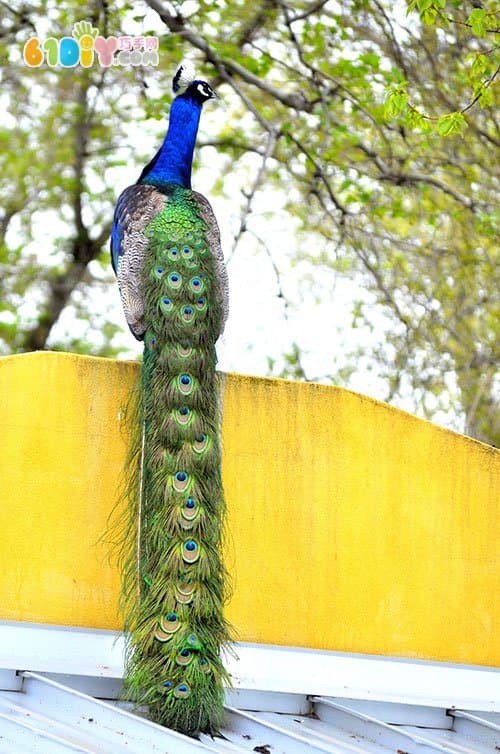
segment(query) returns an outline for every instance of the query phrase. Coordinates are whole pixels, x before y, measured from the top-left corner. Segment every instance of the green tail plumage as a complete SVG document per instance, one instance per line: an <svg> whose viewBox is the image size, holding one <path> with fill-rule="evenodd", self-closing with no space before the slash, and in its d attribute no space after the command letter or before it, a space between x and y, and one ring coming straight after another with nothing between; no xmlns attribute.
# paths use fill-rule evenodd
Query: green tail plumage
<svg viewBox="0 0 500 754"><path fill-rule="evenodd" d="M143 270L144 319L146 326L139 407L139 424L143 429L140 476L140 503L130 521L128 561L124 567L125 626L129 636L125 685L128 698L148 706L152 720L194 736L201 731L216 732L222 717L223 685L228 680L220 656L220 648L230 640L223 612L226 578L221 556L221 539L225 506L221 478L221 461L215 343L221 330L223 315L220 296L216 295L217 272L207 236L208 228L190 189L171 186L168 202L143 230L148 241ZM138 533L137 549L130 545ZM130 491L130 498L136 494L137 486Z"/></svg>

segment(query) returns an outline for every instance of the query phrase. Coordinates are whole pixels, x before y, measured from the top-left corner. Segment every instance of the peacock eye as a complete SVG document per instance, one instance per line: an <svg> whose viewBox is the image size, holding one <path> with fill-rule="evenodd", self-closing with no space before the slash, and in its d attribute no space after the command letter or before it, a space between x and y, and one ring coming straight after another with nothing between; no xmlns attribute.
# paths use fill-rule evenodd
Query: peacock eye
<svg viewBox="0 0 500 754"><path fill-rule="evenodd" d="M204 658L200 657L198 661L201 669L203 673L209 673L210 671L210 665L208 661Z"/></svg>
<svg viewBox="0 0 500 754"><path fill-rule="evenodd" d="M192 322L194 318L194 311L193 307L187 305L182 307L180 311L179 315L181 319L184 323L188 324Z"/></svg>
<svg viewBox="0 0 500 754"><path fill-rule="evenodd" d="M178 343L176 347L178 355L183 358L187 358L191 355L193 350L188 341L184 343Z"/></svg>
<svg viewBox="0 0 500 754"><path fill-rule="evenodd" d="M187 666L194 658L194 654L188 649L182 649L178 654L176 658L176 664L183 666Z"/></svg>
<svg viewBox="0 0 500 754"><path fill-rule="evenodd" d="M184 395L190 395L196 387L194 379L188 374L182 374L175 379L177 389Z"/></svg>
<svg viewBox="0 0 500 754"><path fill-rule="evenodd" d="M200 549L198 543L194 539L190 539L185 541L182 548L182 557L185 563L190 564L195 563L199 559L200 555Z"/></svg>
<svg viewBox="0 0 500 754"><path fill-rule="evenodd" d="M185 529L191 529L196 519L200 517L202 512L198 506L193 498L188 498L184 503L180 511L181 518L180 521L180 525Z"/></svg>
<svg viewBox="0 0 500 754"><path fill-rule="evenodd" d="M200 275L199 277L195 277L191 279L189 284L191 289L195 292L200 292L204 289L204 284L202 280Z"/></svg>
<svg viewBox="0 0 500 754"><path fill-rule="evenodd" d="M173 693L176 698L185 698L189 696L190 694L190 690L189 686L185 683L181 683L183 684L180 684L175 688Z"/></svg>
<svg viewBox="0 0 500 754"><path fill-rule="evenodd" d="M210 440L205 433L200 433L196 436L192 445L193 449L197 454L201 454L205 453L211 444Z"/></svg>
<svg viewBox="0 0 500 754"><path fill-rule="evenodd" d="M174 416L176 423L182 426L188 426L194 419L195 414L186 406L182 406L177 409ZM185 392L187 394L191 391L180 391ZM179 383L177 383L177 387L179 387Z"/></svg>
<svg viewBox="0 0 500 754"><path fill-rule="evenodd" d="M172 289L176 290L180 288L182 284L182 278L178 273L174 272L172 272L168 277L168 284Z"/></svg>
<svg viewBox="0 0 500 754"><path fill-rule="evenodd" d="M160 632L155 634L156 638L163 642L169 640L169 635L170 637L181 627L181 623L177 614L173 612L161 616L160 621L159 619ZM163 637L163 633L168 635Z"/></svg>
<svg viewBox="0 0 500 754"><path fill-rule="evenodd" d="M174 308L172 300L167 296L163 296L160 300L160 307L161 311L165 314L169 314L173 309Z"/></svg>
<svg viewBox="0 0 500 754"><path fill-rule="evenodd" d="M172 482L173 489L178 493L185 492L189 492L190 481L189 476L185 471L179 471L174 474Z"/></svg>
<svg viewBox="0 0 500 754"><path fill-rule="evenodd" d="M155 279L160 280L165 274L166 270L161 266L158 266L154 267L151 274Z"/></svg>

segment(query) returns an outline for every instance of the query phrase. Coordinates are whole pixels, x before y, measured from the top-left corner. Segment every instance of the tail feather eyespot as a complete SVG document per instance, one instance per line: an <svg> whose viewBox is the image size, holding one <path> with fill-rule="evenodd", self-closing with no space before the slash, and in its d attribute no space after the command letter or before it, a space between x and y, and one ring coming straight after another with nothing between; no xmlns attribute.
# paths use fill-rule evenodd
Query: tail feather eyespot
<svg viewBox="0 0 500 754"><path fill-rule="evenodd" d="M186 666L190 664L193 660L195 656L190 649L184 648L177 655L175 659L176 664L182 666Z"/></svg>
<svg viewBox="0 0 500 754"><path fill-rule="evenodd" d="M180 313L180 317L183 322L187 324L191 323L193 321L195 314L193 307L189 305L186 305L181 308Z"/></svg>
<svg viewBox="0 0 500 754"><path fill-rule="evenodd" d="M159 622L160 630L170 635L174 634L180 627L181 623L177 614L172 612L166 614L161 617Z"/></svg>
<svg viewBox="0 0 500 754"><path fill-rule="evenodd" d="M182 557L185 563L191 564L195 562L199 559L200 555L200 547L197 541L193 539L189 539L184 542L182 546Z"/></svg>
<svg viewBox="0 0 500 754"><path fill-rule="evenodd" d="M160 692L165 694L172 690L173 688L173 684L171 681L167 680L161 683L160 682L159 688Z"/></svg>
<svg viewBox="0 0 500 754"><path fill-rule="evenodd" d="M185 343L181 343L177 344L176 349L178 355L182 358L187 358L192 355L194 349L190 346L189 341Z"/></svg>
<svg viewBox="0 0 500 754"><path fill-rule="evenodd" d="M191 409L186 406L182 406L174 412L175 421L180 425L186 427L190 425L194 421L195 413Z"/></svg>
<svg viewBox="0 0 500 754"><path fill-rule="evenodd" d="M167 284L172 290L177 290L181 287L183 282L182 277L180 274L174 271L169 274L167 278Z"/></svg>
<svg viewBox="0 0 500 754"><path fill-rule="evenodd" d="M191 395L196 388L196 382L194 378L190 375L186 373L183 373L176 378L175 383L178 390L182 395L186 396Z"/></svg>
<svg viewBox="0 0 500 754"><path fill-rule="evenodd" d="M207 674L211 672L211 668L210 664L206 658L200 656L198 659L198 663L199 667L202 672Z"/></svg>
<svg viewBox="0 0 500 754"><path fill-rule="evenodd" d="M159 280L163 278L165 274L165 268L160 265L158 265L154 267L152 271L152 275L154 278Z"/></svg>
<svg viewBox="0 0 500 754"><path fill-rule="evenodd" d="M182 683L176 686L173 693L175 697L179 699L186 698L190 695L191 691L187 683Z"/></svg>
<svg viewBox="0 0 500 754"><path fill-rule="evenodd" d="M203 280L202 280L200 276L194 276L189 282L189 286L192 291L196 293L200 293L204 290L205 284Z"/></svg>
<svg viewBox="0 0 500 754"><path fill-rule="evenodd" d="M196 589L196 584L191 582L187 583L186 584L185 580L179 579L176 585L176 599L179 604L189 604L193 600Z"/></svg>
<svg viewBox="0 0 500 754"><path fill-rule="evenodd" d="M206 299L202 296L200 296L197 300L195 304L195 308L199 311L205 311L207 308L207 303Z"/></svg>
<svg viewBox="0 0 500 754"><path fill-rule="evenodd" d="M173 475L172 484L173 487L176 492L182 492L188 489L191 483L189 474L183 471L178 471Z"/></svg>
<svg viewBox="0 0 500 754"><path fill-rule="evenodd" d="M195 438L192 445L194 451L198 454L202 454L210 447L211 443L211 439L204 433L199 433Z"/></svg>
<svg viewBox="0 0 500 754"><path fill-rule="evenodd" d="M174 306L172 300L167 296L163 296L160 300L160 308L163 313L168 314L173 311Z"/></svg>

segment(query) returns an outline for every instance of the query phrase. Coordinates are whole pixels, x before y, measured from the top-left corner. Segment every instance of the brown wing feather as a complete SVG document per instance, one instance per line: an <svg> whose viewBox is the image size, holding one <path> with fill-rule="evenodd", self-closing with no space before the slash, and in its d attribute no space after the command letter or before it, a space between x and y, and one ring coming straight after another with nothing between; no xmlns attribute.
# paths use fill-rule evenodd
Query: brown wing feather
<svg viewBox="0 0 500 754"><path fill-rule="evenodd" d="M216 218L212 208L207 199L200 193L193 191L193 196L198 205L201 217L206 222L209 229L207 234L207 238L210 250L214 258L215 265L219 287L217 294L223 311L222 334L229 312L229 289L227 271L224 262L224 258L220 238L220 233Z"/></svg>
<svg viewBox="0 0 500 754"><path fill-rule="evenodd" d="M163 208L169 198L153 186L149 185L134 185L124 190L118 200L115 215L115 222L120 226L122 234L120 244L116 274L123 307L127 323L134 336L139 340L143 339L146 328L144 320L144 303L142 291L142 281L144 258L148 244L148 240L144 235L144 230L150 222Z"/></svg>

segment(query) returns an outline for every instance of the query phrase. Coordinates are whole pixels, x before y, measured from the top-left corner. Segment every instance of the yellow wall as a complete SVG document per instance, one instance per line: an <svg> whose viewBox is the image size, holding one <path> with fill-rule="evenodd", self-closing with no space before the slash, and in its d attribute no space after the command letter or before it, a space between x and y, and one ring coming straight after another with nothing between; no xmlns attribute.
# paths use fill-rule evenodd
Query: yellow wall
<svg viewBox="0 0 500 754"><path fill-rule="evenodd" d="M224 477L229 514L227 561L234 580L234 593L226 612L242 640L493 665L500 660L498 614L497 551L498 451L360 395L334 387L231 375L226 378L223 427ZM120 627L117 609L119 578L99 540L114 502L127 442L120 420L120 408L137 372L137 364L54 353L36 353L0 359L1 493L0 516L0 618L105 628Z"/></svg>

